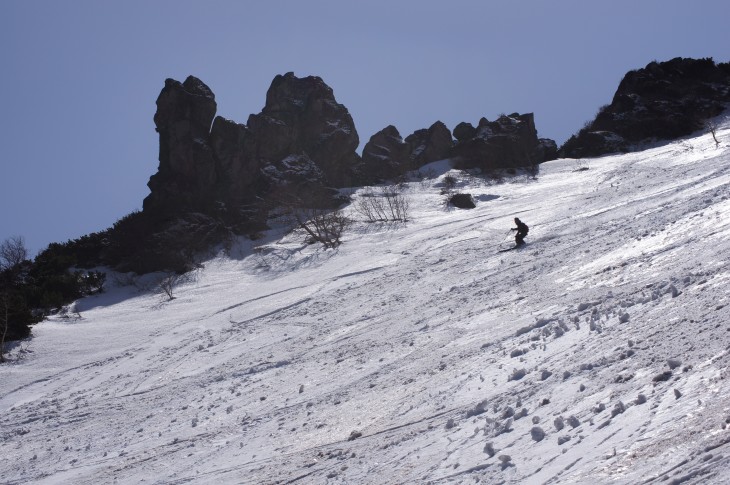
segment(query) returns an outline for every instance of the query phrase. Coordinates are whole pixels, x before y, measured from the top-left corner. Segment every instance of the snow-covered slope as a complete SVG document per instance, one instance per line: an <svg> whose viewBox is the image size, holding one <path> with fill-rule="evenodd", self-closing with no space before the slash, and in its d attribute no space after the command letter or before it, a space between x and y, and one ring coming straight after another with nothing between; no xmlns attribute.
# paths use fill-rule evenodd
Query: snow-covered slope
<svg viewBox="0 0 730 485"><path fill-rule="evenodd" d="M564 159L544 164L537 179L519 178L495 185L461 176L462 188L480 200L475 210L444 210L437 181L409 184L413 220L405 226L354 225L340 248L326 251L289 236L233 258L222 256L207 262L195 280L176 288L174 301L126 286L77 303L81 318L56 319L38 324L17 361L0 367L0 481L4 483L369 483L721 483L730 480L729 300L730 265L730 128L722 125L719 148L708 134L636 153L590 160L587 165ZM515 215L531 226L527 248L499 253Z"/></svg>

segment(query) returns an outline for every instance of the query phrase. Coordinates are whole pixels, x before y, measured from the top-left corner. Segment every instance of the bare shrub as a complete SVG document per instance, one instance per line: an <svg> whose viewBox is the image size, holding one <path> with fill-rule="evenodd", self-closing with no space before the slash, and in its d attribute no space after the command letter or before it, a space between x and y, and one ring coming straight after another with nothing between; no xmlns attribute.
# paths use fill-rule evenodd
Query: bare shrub
<svg viewBox="0 0 730 485"><path fill-rule="evenodd" d="M182 284L194 282L198 279L200 268L186 273L172 273L162 278L157 284L157 290L167 296L168 301L175 299L174 292Z"/></svg>
<svg viewBox="0 0 730 485"><path fill-rule="evenodd" d="M364 217L367 222L405 222L408 220L410 204L409 198L404 194L402 186L390 186L386 187L382 187L377 191L371 188L365 189L355 203L354 208L357 213Z"/></svg>
<svg viewBox="0 0 730 485"><path fill-rule="evenodd" d="M341 236L351 221L339 209L327 211L323 209L307 208L299 208L292 213L298 227L304 231L308 236L307 243L320 243L326 248L335 248L341 244Z"/></svg>
<svg viewBox="0 0 730 485"><path fill-rule="evenodd" d="M716 135L717 127L717 123L713 121L709 121L706 123L706 127L712 136L716 144L716 147L720 145L720 143L717 138Z"/></svg>
<svg viewBox="0 0 730 485"><path fill-rule="evenodd" d="M458 179L454 176L450 174L449 174L444 177L443 182L444 186L447 191L452 191L456 186L458 182Z"/></svg>
<svg viewBox="0 0 730 485"><path fill-rule="evenodd" d="M14 268L27 259L28 252L25 246L24 238L21 236L14 236L4 240L0 245L0 269L5 269Z"/></svg>
<svg viewBox="0 0 730 485"><path fill-rule="evenodd" d="M0 363L5 362L4 351L5 339L7 335L9 326L9 307L10 307L7 294L3 293L0 296Z"/></svg>
<svg viewBox="0 0 730 485"><path fill-rule="evenodd" d="M158 285L158 289L168 297L168 301L175 299L174 292L180 281L182 275L176 274L172 274L165 277L160 281Z"/></svg>
<svg viewBox="0 0 730 485"><path fill-rule="evenodd" d="M302 231L305 235L305 241L309 244L320 243L326 248L334 248L340 245L342 235L352 221L339 209L335 207L344 201L328 191L306 191L301 188L289 187L282 187L276 195L275 200L282 214L282 219L287 220L294 229Z"/></svg>

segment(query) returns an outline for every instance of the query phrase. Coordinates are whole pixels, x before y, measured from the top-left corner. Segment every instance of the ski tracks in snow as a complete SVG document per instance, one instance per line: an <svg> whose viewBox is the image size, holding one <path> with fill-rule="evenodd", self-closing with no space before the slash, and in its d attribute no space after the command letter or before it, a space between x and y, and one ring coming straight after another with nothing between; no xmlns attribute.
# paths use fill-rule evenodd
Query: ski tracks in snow
<svg viewBox="0 0 730 485"><path fill-rule="evenodd" d="M160 303L154 295L141 295L112 306L90 309L76 325L46 321L38 327L28 359L0 369L9 387L0 397L0 458L7 482L104 483L157 479L161 483L595 483L699 483L721 479L730 470L728 442L728 296L730 227L723 216L730 207L728 149L701 139L591 161L590 169L575 173L573 160L545 163L537 180L469 188L480 202L474 211L444 211L435 185L411 184L413 220L405 225L356 227L337 251L322 251L288 236L239 261L220 259L208 265L197 284L180 288L176 300ZM494 254L517 214L531 227L524 250Z"/></svg>

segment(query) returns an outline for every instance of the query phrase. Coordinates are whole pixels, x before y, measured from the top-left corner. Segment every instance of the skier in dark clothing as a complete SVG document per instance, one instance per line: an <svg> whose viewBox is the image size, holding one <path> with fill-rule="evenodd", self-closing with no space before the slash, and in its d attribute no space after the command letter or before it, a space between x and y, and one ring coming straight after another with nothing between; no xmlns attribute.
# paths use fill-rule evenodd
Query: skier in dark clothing
<svg viewBox="0 0 730 485"><path fill-rule="evenodd" d="M524 244L524 239L527 235L529 230L528 226L522 222L519 218L514 218L514 221L517 227L510 229L517 232L515 236L515 240L516 246L520 246Z"/></svg>

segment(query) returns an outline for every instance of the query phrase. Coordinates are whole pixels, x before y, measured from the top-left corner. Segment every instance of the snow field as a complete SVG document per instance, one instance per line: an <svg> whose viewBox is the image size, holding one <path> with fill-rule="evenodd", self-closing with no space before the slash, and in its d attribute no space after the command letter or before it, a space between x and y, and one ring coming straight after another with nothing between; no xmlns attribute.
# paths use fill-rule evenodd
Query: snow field
<svg viewBox="0 0 730 485"><path fill-rule="evenodd" d="M730 269L730 149L727 123L718 132L719 148L707 134L634 153L589 160L587 170L577 171L575 159L544 163L537 178L519 177L498 184L455 172L461 189L476 196L476 210L444 209L439 180L408 183L412 220L404 225L355 224L337 250L324 251L293 235L216 256L167 302L158 294L123 285L77 303L80 318L48 320L34 327L34 338L10 354L19 359L0 368L0 466L3 483L382 483L722 483L730 478L730 388L727 383L730 324L727 287ZM525 248L500 254L516 215L531 227Z"/></svg>

